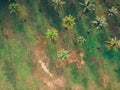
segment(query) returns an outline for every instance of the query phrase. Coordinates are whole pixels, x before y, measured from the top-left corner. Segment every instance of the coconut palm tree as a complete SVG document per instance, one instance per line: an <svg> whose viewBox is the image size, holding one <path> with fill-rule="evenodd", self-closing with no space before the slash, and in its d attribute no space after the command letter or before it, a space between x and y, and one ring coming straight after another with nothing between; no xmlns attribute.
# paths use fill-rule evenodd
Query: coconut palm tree
<svg viewBox="0 0 120 90"><path fill-rule="evenodd" d="M72 29L75 24L75 18L71 15L67 15L69 16L65 16L65 18L63 18L62 22L62 26L68 29Z"/></svg>
<svg viewBox="0 0 120 90"><path fill-rule="evenodd" d="M59 51L58 51L57 55L60 60L68 60L69 56L69 52L67 50L63 49Z"/></svg>
<svg viewBox="0 0 120 90"><path fill-rule="evenodd" d="M97 27L95 28L99 29L108 25L106 21L106 18L103 16L99 16L101 17L97 16L95 21L92 21L92 23Z"/></svg>
<svg viewBox="0 0 120 90"><path fill-rule="evenodd" d="M116 15L118 12L117 8L113 7L110 9L108 9L107 14L107 15L112 16L112 15Z"/></svg>
<svg viewBox="0 0 120 90"><path fill-rule="evenodd" d="M60 10L63 6L63 4L64 6L66 2L62 0L51 0L51 4L53 5L55 10Z"/></svg>
<svg viewBox="0 0 120 90"><path fill-rule="evenodd" d="M87 13L87 11L95 11L95 4L90 1L92 0L84 0L84 2L81 2L79 3L80 7L84 10L80 13L79 17L81 18L81 16L85 13Z"/></svg>
<svg viewBox="0 0 120 90"><path fill-rule="evenodd" d="M13 13L17 14L15 13L18 13L19 8L19 4L15 3L11 3L10 5L9 3L9 9L11 14Z"/></svg>
<svg viewBox="0 0 120 90"><path fill-rule="evenodd" d="M115 37L113 38L112 38L108 41L105 42L107 43L106 46L108 49L108 50L112 50L112 49L116 51L119 49L120 49L120 40L119 40Z"/></svg>
<svg viewBox="0 0 120 90"><path fill-rule="evenodd" d="M55 42L55 41L58 37L58 31L56 29L52 28L50 29L48 29L46 33L46 37L53 42Z"/></svg>

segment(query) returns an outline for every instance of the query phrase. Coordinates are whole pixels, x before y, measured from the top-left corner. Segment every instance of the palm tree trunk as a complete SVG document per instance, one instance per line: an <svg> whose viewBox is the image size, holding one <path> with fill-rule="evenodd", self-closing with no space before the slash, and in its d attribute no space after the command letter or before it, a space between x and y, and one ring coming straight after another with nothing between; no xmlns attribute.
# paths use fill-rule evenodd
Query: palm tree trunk
<svg viewBox="0 0 120 90"><path fill-rule="evenodd" d="M53 39L51 40L53 44L56 44L55 40Z"/></svg>

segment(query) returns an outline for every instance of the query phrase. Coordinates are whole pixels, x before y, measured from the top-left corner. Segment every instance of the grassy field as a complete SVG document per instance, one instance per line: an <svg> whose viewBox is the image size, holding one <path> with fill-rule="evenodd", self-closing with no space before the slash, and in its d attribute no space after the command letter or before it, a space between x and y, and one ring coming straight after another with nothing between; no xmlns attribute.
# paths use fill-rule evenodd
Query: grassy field
<svg viewBox="0 0 120 90"><path fill-rule="evenodd" d="M72 31L76 34L69 35L65 28L62 27L62 20L65 16L70 14L77 18L78 11L77 6L70 7L69 5L63 10L59 12L59 15L53 8L48 5L48 0L17 0L21 7L22 8L20 13L16 15L14 14L10 14L9 11L8 6L10 2L7 0L0 0L0 27L1 25L0 32L0 90L120 90L120 51L114 52L116 51L108 51L105 47L105 41L108 40L112 33L118 37L120 37L119 35L112 31L112 26L109 26L114 24L120 25L120 18L119 14L117 22L114 18L111 18L111 22L108 27L107 27L102 31L96 30L96 28L90 23L93 18L98 15L103 15L106 10L105 4L100 4L100 0L92 0L96 3L97 9L96 7L95 15L90 14L89 16L83 15L82 19L76 19L76 24ZM75 64L64 64L60 66L58 65L63 62L59 60L57 56L57 51L63 48L69 51L77 51L79 50L84 53L84 57L85 65L79 69L77 68ZM57 28L59 35L58 40L54 43L46 39L45 32L51 27ZM77 46L70 42L74 39L74 35L80 35L84 36L86 40L83 46ZM49 70L54 76L50 77L41 67L40 63L38 63L39 59L40 58L45 64ZM38 59L35 52L39 52L39 57ZM120 3L116 0L114 4ZM88 30L92 31L88 34L87 32ZM70 0L65 0L68 2Z"/></svg>

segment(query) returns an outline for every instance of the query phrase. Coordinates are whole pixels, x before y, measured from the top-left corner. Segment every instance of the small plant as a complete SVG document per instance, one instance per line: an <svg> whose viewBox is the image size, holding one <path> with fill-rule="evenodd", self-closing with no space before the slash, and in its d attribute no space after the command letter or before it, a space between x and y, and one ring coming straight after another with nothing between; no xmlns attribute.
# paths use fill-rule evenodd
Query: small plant
<svg viewBox="0 0 120 90"><path fill-rule="evenodd" d="M77 38L77 43L82 45L86 40L83 36L81 36Z"/></svg>
<svg viewBox="0 0 120 90"><path fill-rule="evenodd" d="M70 29L72 29L72 28L75 24L75 18L73 16L69 15L67 17L66 15L64 19L63 17L62 23L63 27Z"/></svg>
<svg viewBox="0 0 120 90"><path fill-rule="evenodd" d="M60 10L63 6L64 4L65 6L65 1L61 0L51 0L52 5L53 5L55 10Z"/></svg>
<svg viewBox="0 0 120 90"><path fill-rule="evenodd" d="M15 3L11 3L10 5L9 3L9 9L11 14L14 13L18 13L19 8L19 4Z"/></svg>
<svg viewBox="0 0 120 90"><path fill-rule="evenodd" d="M97 16L95 21L92 21L92 23L97 27L95 28L99 29L108 25L106 21L106 18L103 16L99 17Z"/></svg>
<svg viewBox="0 0 120 90"><path fill-rule="evenodd" d="M63 49L61 50L57 53L58 58L61 60L67 60L69 57L69 52L66 50Z"/></svg>
<svg viewBox="0 0 120 90"><path fill-rule="evenodd" d="M120 40L119 40L115 37L113 38L112 38L108 41L105 42L107 43L106 46L108 50L112 50L112 49L116 51L119 49L120 49Z"/></svg>
<svg viewBox="0 0 120 90"><path fill-rule="evenodd" d="M116 15L118 12L117 8L113 7L110 9L108 9L108 13L107 11L108 16Z"/></svg>
<svg viewBox="0 0 120 90"><path fill-rule="evenodd" d="M58 31L56 29L52 28L50 29L48 29L46 33L46 37L52 41L56 40L58 37Z"/></svg>

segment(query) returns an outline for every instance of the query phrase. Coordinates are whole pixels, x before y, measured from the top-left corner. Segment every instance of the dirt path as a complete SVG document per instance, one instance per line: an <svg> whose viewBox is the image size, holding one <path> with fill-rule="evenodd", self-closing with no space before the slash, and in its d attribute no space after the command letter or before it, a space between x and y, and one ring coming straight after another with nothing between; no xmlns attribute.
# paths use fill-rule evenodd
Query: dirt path
<svg viewBox="0 0 120 90"><path fill-rule="evenodd" d="M41 67L44 71L45 72L48 74L49 74L50 78L51 77L54 75L51 73L50 72L45 64L41 59L40 57L40 53L41 52L37 51L36 50L35 55L39 61L37 62L40 63Z"/></svg>
<svg viewBox="0 0 120 90"><path fill-rule="evenodd" d="M38 44L33 51L33 55L34 55L33 61L35 64L34 73L33 71L34 78L35 76L37 80L41 80L43 81L45 85L41 86L40 89L41 90L45 90L45 88L48 88L48 90L60 90L57 88L61 88L61 89L65 87L66 81L66 80L63 76L59 75L61 76L56 76L54 72L54 75L49 68L49 63L50 63L49 59L46 54L45 49L46 44L44 38L43 40L40 36L36 36L38 37L36 38L38 42Z"/></svg>

